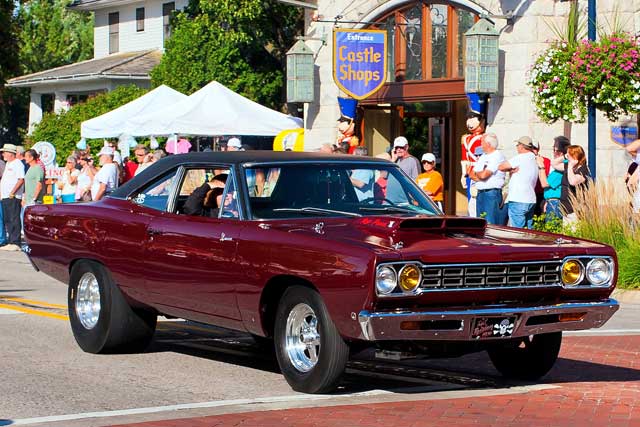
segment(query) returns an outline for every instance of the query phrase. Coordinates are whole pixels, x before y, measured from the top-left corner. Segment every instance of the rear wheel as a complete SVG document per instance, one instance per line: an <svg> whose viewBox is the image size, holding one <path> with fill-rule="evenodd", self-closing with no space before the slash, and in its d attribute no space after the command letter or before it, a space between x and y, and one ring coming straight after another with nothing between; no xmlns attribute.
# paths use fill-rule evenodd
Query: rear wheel
<svg viewBox="0 0 640 427"><path fill-rule="evenodd" d="M147 347L152 338L155 331L157 316L152 313L132 309L113 280L109 271L100 264L92 261L80 261L72 268L68 292L68 307L70 322L74 336L78 344L85 352L94 353L128 353L142 351Z"/></svg>
<svg viewBox="0 0 640 427"><path fill-rule="evenodd" d="M297 286L289 288L284 294L277 309L274 335L276 355L281 370L286 380L294 390L307 393L325 393L334 390L344 372L349 354L349 348L342 338L331 320L325 305L320 296L316 291L304 287Z"/></svg>
<svg viewBox="0 0 640 427"><path fill-rule="evenodd" d="M562 332L555 332L553 333L541 334L521 338L511 339L507 342L499 344L488 349L489 356L496 369L504 376L508 378L533 381L540 378L549 372L555 363L558 357L561 345L562 337Z"/></svg>

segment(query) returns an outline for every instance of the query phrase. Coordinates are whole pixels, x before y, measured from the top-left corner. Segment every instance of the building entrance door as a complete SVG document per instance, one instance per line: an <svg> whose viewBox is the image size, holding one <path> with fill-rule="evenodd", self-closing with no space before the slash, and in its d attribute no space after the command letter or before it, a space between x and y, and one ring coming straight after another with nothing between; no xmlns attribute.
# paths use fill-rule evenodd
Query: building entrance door
<svg viewBox="0 0 640 427"><path fill-rule="evenodd" d="M442 174L444 183L444 212L452 215L466 213L467 201L464 190L460 185L460 137L466 132L465 119L467 104L464 100L453 100L449 101L440 101L367 105L361 107L363 121L361 129L365 144L371 154L375 155L389 149L395 137L403 135L409 140L411 154L420 159L424 153L431 152L436 156L436 169Z"/></svg>
<svg viewBox="0 0 640 427"><path fill-rule="evenodd" d="M429 152L434 154L436 158L436 170L442 174L444 182L444 212L450 214L455 214L456 185L455 174L455 145L451 130L452 116L450 102L428 102L422 103L408 104L402 107L399 114L401 134L405 135L410 143L410 153L420 160L423 154Z"/></svg>

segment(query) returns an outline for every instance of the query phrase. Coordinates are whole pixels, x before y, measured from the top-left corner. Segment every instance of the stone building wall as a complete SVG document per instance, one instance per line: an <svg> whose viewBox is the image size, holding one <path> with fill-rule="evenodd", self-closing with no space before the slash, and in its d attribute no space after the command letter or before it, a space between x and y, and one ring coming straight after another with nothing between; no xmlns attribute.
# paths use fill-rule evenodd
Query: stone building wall
<svg viewBox="0 0 640 427"><path fill-rule="evenodd" d="M574 142L587 149L587 124L568 125L561 122L550 125L542 122L537 117L532 107L529 89L526 84L527 73L536 56L548 46L548 42L557 38L552 28L565 26L570 3L554 0L457 0L448 3L469 8L479 13L484 11L494 15L503 15L510 11L514 13L514 23L509 27L504 19L497 18L493 20L497 29L501 31L500 42L500 93L492 98L488 111L488 128L497 134L507 157L516 153L512 141L518 136L527 134L541 142L544 155L551 155L552 138L557 135L568 134ZM332 23L315 22L309 25L307 35L311 37L326 37L327 44L311 40L307 42L317 53L316 64L316 102L305 106L306 150L317 149L322 143L335 141L336 135L336 119L340 116L336 99L340 94L332 78ZM361 21L374 19L386 8L407 4L407 0L318 0L318 13L323 20L332 20L341 15L340 20ZM621 148L610 140L610 124L602 114L597 113L597 173L599 177L618 176L624 173L630 158ZM597 24L606 32L616 20L627 30L633 33L640 32L640 0L597 0ZM582 15L586 21L587 0L578 0ZM364 25L340 24L342 28L360 28ZM636 121L636 116L627 119Z"/></svg>

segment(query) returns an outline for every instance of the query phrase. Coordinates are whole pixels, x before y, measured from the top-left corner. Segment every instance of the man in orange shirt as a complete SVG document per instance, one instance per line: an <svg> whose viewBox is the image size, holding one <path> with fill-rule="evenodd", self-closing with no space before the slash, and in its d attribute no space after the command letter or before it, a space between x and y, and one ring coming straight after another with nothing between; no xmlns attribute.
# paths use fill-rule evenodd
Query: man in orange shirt
<svg viewBox="0 0 640 427"><path fill-rule="evenodd" d="M425 193L431 197L441 210L443 209L443 179L440 173L435 170L436 159L433 153L425 153L422 157L422 164L425 172L419 175L416 180L420 188L422 188Z"/></svg>

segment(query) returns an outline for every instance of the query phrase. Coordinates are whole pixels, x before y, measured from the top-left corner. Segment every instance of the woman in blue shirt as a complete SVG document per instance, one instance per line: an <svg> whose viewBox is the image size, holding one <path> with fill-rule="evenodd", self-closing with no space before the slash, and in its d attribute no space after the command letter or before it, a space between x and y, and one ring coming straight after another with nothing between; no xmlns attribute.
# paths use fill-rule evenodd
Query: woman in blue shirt
<svg viewBox="0 0 640 427"><path fill-rule="evenodd" d="M544 191L545 206L544 210L546 223L555 217L562 218L562 214L560 208L561 204L560 200L562 183L563 172L557 170L552 167L548 177L545 172L544 161L542 156L537 156L537 160L539 172L539 179ZM562 157L566 154L567 149L570 145L569 139L563 136L559 136L554 139L553 155L555 159Z"/></svg>

